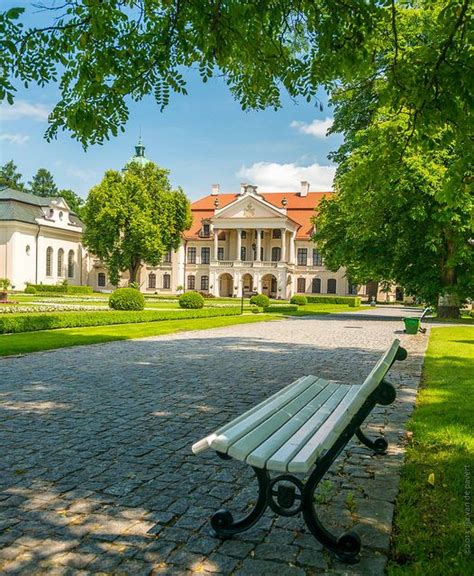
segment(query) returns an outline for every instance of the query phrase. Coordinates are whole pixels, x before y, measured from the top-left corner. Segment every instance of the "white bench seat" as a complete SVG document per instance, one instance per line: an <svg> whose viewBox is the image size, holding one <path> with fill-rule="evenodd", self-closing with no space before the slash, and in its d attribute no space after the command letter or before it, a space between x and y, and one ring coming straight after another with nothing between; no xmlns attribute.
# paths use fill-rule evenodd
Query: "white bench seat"
<svg viewBox="0 0 474 576"><path fill-rule="evenodd" d="M299 379L192 446L192 451L197 454L208 448L212 449L255 467L273 471L306 474L311 470L320 455L331 448L370 395L377 387L393 361L400 345L397 339L377 363L362 385L344 385L310 375Z"/></svg>

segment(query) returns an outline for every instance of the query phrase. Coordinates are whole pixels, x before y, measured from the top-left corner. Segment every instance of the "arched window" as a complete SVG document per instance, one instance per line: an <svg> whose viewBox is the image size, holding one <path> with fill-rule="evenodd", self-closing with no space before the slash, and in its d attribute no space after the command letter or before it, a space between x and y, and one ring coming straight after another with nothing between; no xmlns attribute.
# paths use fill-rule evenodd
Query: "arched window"
<svg viewBox="0 0 474 576"><path fill-rule="evenodd" d="M52 267L53 253L53 249L52 247L48 247L46 251L46 276L52 277Z"/></svg>
<svg viewBox="0 0 474 576"><path fill-rule="evenodd" d="M281 260L281 248L279 247L273 247L271 253L272 256L271 259L273 262L277 262Z"/></svg>
<svg viewBox="0 0 474 576"><path fill-rule="evenodd" d="M57 276L59 277L63 277L64 275L64 251L61 247L58 251L57 258Z"/></svg>
<svg viewBox="0 0 474 576"><path fill-rule="evenodd" d="M317 293L317 294L321 293L321 279L319 278L314 277L312 280L312 293Z"/></svg>
<svg viewBox="0 0 474 576"><path fill-rule="evenodd" d="M170 274L166 273L163 276L163 289L170 289L171 279L171 278ZM189 276L188 279L189 281Z"/></svg>
<svg viewBox="0 0 474 576"><path fill-rule="evenodd" d="M272 238L275 239L281 239L281 230L279 229L273 229L272 232Z"/></svg>
<svg viewBox="0 0 474 576"><path fill-rule="evenodd" d="M205 275L203 276L201 276L201 290L204 291L208 291L209 287L209 276Z"/></svg>
<svg viewBox="0 0 474 576"><path fill-rule="evenodd" d="M195 276L193 275L188 275L187 280L187 289L190 290L194 290L195 288Z"/></svg>
<svg viewBox="0 0 474 576"><path fill-rule="evenodd" d="M298 278L297 281L297 292L300 293L305 293L306 289L306 282L305 278Z"/></svg>
<svg viewBox="0 0 474 576"><path fill-rule="evenodd" d="M151 272L148 277L148 288L151 289L155 289L156 287L156 274L153 272Z"/></svg>
<svg viewBox="0 0 474 576"><path fill-rule="evenodd" d="M337 284L336 279L328 279L327 284L327 293L330 294L336 294Z"/></svg>
<svg viewBox="0 0 474 576"><path fill-rule="evenodd" d="M68 278L73 278L75 274L75 272L74 251L70 250L68 253L67 274Z"/></svg>
<svg viewBox="0 0 474 576"><path fill-rule="evenodd" d="M106 285L106 277L105 273L101 272L99 273L98 274L98 278L97 283L99 287L105 287Z"/></svg>

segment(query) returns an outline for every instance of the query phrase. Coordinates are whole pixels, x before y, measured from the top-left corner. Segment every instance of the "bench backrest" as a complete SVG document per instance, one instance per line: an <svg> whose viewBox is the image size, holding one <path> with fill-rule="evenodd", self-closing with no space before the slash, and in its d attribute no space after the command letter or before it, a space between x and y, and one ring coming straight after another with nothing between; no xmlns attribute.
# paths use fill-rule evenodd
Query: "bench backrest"
<svg viewBox="0 0 474 576"><path fill-rule="evenodd" d="M397 356L398 351L400 347L400 341L396 338L390 347L378 361L361 386L358 396L362 396L366 398L377 388L382 381L392 365Z"/></svg>

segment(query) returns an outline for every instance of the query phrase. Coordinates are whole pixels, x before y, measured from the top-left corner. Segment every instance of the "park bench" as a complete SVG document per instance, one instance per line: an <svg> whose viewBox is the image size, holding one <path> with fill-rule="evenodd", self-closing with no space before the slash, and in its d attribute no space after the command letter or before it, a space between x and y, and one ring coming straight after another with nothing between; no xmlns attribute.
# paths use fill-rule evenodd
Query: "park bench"
<svg viewBox="0 0 474 576"><path fill-rule="evenodd" d="M376 453L383 454L387 448L387 441L382 437L371 439L365 435L360 427L377 404L388 405L394 401L396 394L394 387L384 379L395 360L404 360L407 354L397 339L378 361L362 385L344 385L312 376L302 377L192 446L195 455L211 447L223 459L235 458L251 466L258 480L259 492L255 507L247 516L235 522L230 512L222 509L216 512L210 520L213 535L226 538L248 529L260 519L268 506L276 513L286 517L301 513L310 531L322 544L345 561L354 561L362 546L359 536L353 532L345 532L337 538L323 526L315 511L314 493L323 476L354 434L365 445ZM308 479L304 483L295 474L302 475ZM269 472L278 473L272 477Z"/></svg>

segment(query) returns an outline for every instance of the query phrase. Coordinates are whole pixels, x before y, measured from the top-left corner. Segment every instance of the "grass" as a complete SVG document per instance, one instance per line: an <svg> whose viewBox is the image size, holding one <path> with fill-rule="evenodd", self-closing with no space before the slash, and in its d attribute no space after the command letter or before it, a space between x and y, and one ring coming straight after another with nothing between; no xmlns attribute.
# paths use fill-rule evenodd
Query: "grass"
<svg viewBox="0 0 474 576"><path fill-rule="evenodd" d="M409 428L413 432L412 443L408 446L395 513L392 557L387 572L389 576L439 574L445 576L474 573L473 549L469 553L468 544L474 545L472 523L472 489L474 469L474 404L472 400L474 389L474 328L469 326L433 328L424 364L422 386Z"/></svg>
<svg viewBox="0 0 474 576"><path fill-rule="evenodd" d="M314 304L308 304L304 306L300 306L298 310L294 312L285 313L286 315L293 316L305 316L331 314L337 313L352 312L357 312L365 309L361 307L351 307L347 305L343 304L332 304L316 303Z"/></svg>
<svg viewBox="0 0 474 576"><path fill-rule="evenodd" d="M271 320L275 318L268 315L251 315L247 316L237 316L202 318L187 320L172 320L134 324L124 324L93 327L60 329L14 334L0 335L0 356L14 355L73 346L95 344L113 341L162 335L191 330L201 330L239 324L244 324Z"/></svg>

